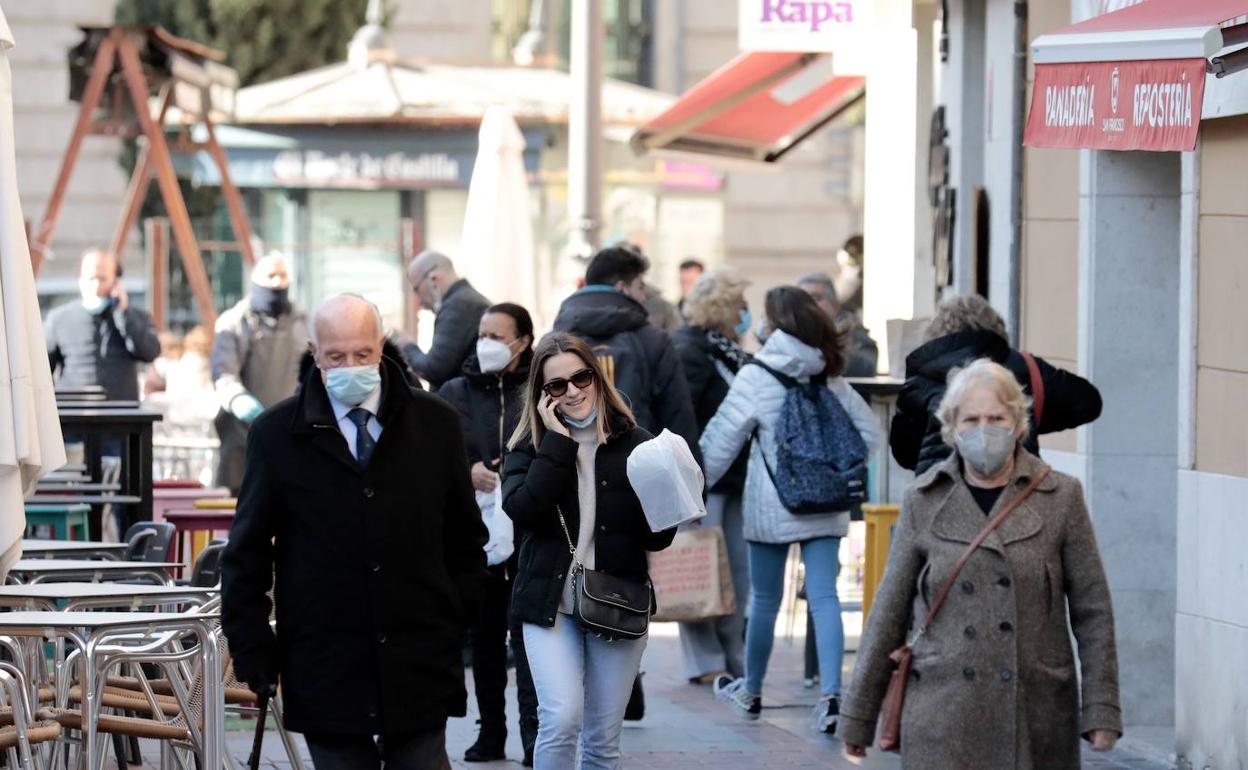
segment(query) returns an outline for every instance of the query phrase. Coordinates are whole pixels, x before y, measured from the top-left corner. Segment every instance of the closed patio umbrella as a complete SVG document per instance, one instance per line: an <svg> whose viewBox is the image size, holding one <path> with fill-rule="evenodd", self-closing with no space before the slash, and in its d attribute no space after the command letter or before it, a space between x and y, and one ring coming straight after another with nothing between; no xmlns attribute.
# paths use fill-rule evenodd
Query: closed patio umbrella
<svg viewBox="0 0 1248 770"><path fill-rule="evenodd" d="M15 45L3 13L0 9L0 582L20 555L20 542L25 529L24 500L41 476L64 465L66 457L44 337L18 190L12 104L12 80L7 51Z"/></svg>
<svg viewBox="0 0 1248 770"><path fill-rule="evenodd" d="M536 317L538 308L536 272L532 226L532 211L524 162L525 139L510 112L500 105L486 109L479 132L479 146L470 184L458 259L466 276L493 302L509 301L522 305Z"/></svg>

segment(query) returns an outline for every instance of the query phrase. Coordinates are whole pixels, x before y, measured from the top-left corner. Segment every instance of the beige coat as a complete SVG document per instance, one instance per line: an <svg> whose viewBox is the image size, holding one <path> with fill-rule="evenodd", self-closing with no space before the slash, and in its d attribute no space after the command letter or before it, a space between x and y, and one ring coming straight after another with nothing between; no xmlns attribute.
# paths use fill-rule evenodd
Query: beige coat
<svg viewBox="0 0 1248 770"><path fill-rule="evenodd" d="M1122 732L1111 599L1079 481L1053 471L972 555L931 628L914 645L914 662L902 719L902 766L930 770L1057 770L1080 767L1079 737L1095 729ZM842 700L840 734L848 744L872 745L876 721L892 669L889 655L921 621L960 555L988 520L966 487L956 454L919 478L907 491L881 587L870 612L851 687ZM1045 464L1020 448L1014 474L991 514L998 512ZM1068 622L1080 652L1082 689L1076 673Z"/></svg>

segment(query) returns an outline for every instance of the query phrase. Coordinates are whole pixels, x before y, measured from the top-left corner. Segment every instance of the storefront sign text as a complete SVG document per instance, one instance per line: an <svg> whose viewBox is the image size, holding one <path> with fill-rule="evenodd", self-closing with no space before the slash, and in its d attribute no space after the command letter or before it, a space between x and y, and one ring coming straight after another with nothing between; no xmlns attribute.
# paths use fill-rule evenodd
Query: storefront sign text
<svg viewBox="0 0 1248 770"><path fill-rule="evenodd" d="M1025 145L1035 147L1167 151L1190 151L1194 149L1199 128L1205 81L1205 61L1198 59L1176 60L1049 64L1037 65L1034 90L1026 130Z"/></svg>
<svg viewBox="0 0 1248 770"><path fill-rule="evenodd" d="M391 187L422 186L432 184L457 184L460 179L459 161L444 153L424 153L414 156L399 152L380 154L345 152L334 154L311 150L305 151L294 150L279 153L274 157L272 166L274 183L279 186L350 187L386 186Z"/></svg>
<svg viewBox="0 0 1248 770"><path fill-rule="evenodd" d="M845 55L864 47L863 34L872 21L872 4L867 0L739 0L739 48L744 51L829 52Z"/></svg>

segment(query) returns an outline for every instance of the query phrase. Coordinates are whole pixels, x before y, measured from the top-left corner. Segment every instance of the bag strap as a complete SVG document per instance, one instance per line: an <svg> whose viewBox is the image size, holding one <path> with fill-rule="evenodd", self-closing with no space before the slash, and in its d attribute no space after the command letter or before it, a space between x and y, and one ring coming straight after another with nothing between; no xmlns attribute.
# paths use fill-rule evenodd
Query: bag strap
<svg viewBox="0 0 1248 770"><path fill-rule="evenodd" d="M1036 423L1034 427L1037 434L1042 421L1045 401L1045 387L1037 361L1032 354L1020 351L1029 371L1030 387L1033 403L1033 410Z"/></svg>
<svg viewBox="0 0 1248 770"><path fill-rule="evenodd" d="M1046 467L1037 473L1027 486L984 526L961 555L918 629L911 645L920 637L924 635L938 613L965 565L973 554L990 534L1028 497L1049 474L1050 469Z"/></svg>
<svg viewBox="0 0 1248 770"><path fill-rule="evenodd" d="M576 558L576 548L570 536L570 532L568 528L560 506L556 505L556 509L561 526L565 535L575 568L583 571L584 567Z"/></svg>

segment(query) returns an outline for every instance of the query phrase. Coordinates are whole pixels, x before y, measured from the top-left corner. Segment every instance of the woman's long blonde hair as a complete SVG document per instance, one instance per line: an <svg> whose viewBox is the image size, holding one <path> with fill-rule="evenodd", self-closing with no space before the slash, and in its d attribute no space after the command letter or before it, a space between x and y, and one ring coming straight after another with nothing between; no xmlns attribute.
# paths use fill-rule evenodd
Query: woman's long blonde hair
<svg viewBox="0 0 1248 770"><path fill-rule="evenodd" d="M604 443L611 434L611 424L618 418L623 418L630 427L637 425L634 414L612 382L607 379L594 353L584 341L573 335L562 332L551 332L543 337L536 346L525 391L525 399L519 424L508 442L508 449L513 449L529 438L534 447L539 446L546 429L538 410L545 382L544 365L550 358L563 353L575 354L595 375L595 380L597 417L596 424L599 443Z"/></svg>

